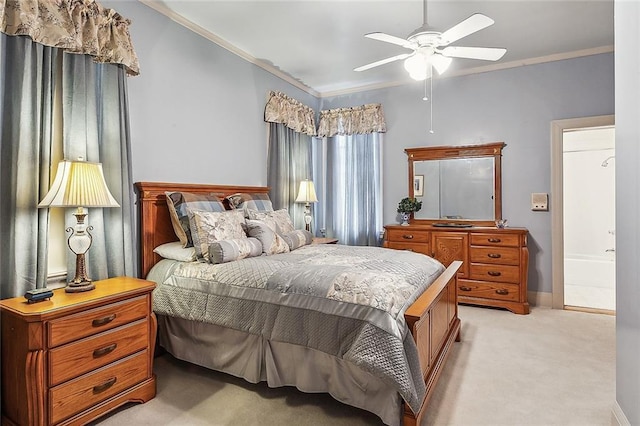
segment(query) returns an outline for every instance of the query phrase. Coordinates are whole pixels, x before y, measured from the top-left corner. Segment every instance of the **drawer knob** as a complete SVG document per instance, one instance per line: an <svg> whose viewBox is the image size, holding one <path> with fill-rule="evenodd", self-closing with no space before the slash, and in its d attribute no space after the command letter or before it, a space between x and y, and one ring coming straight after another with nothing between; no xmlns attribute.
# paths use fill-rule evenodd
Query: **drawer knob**
<svg viewBox="0 0 640 426"><path fill-rule="evenodd" d="M501 239L499 238L488 238L488 242L493 243L500 243L501 241Z"/></svg>
<svg viewBox="0 0 640 426"><path fill-rule="evenodd" d="M116 383L117 379L116 377L113 377L109 379L104 383L93 387L93 393L96 394L104 391L108 389Z"/></svg>
<svg viewBox="0 0 640 426"><path fill-rule="evenodd" d="M461 291L467 291L465 292L472 291L472 288L467 286L461 286L459 287Z"/></svg>
<svg viewBox="0 0 640 426"><path fill-rule="evenodd" d="M488 275L495 277L501 276L501 272L495 271L487 271Z"/></svg>
<svg viewBox="0 0 640 426"><path fill-rule="evenodd" d="M95 327L99 327L107 324L112 321L116 318L116 314L112 314L101 318L92 320L92 326Z"/></svg>
<svg viewBox="0 0 640 426"><path fill-rule="evenodd" d="M501 254L495 253L489 253L486 255L490 258L496 259L501 258Z"/></svg>
<svg viewBox="0 0 640 426"><path fill-rule="evenodd" d="M102 348L97 349L93 351L93 357L96 358L103 356L111 352L116 349L118 343L114 343L109 345Z"/></svg>
<svg viewBox="0 0 640 426"><path fill-rule="evenodd" d="M500 295L508 295L509 293L510 292L506 289L497 289L495 292Z"/></svg>
<svg viewBox="0 0 640 426"><path fill-rule="evenodd" d="M414 238L414 236L410 234L404 234L402 237L402 238L410 240Z"/></svg>

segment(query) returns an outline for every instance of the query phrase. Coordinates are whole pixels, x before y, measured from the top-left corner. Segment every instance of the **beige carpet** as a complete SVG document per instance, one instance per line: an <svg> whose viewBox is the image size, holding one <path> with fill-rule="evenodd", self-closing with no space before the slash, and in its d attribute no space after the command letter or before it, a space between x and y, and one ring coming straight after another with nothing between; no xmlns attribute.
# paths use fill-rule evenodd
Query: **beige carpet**
<svg viewBox="0 0 640 426"><path fill-rule="evenodd" d="M530 315L520 316L502 310L461 306L462 342L456 343L429 405L429 410L423 425L610 425L612 408L615 398L615 320L613 316L538 308L534 308ZM166 354L156 359L155 368L158 380L158 395L146 404L130 404L96 424L105 425L256 425L265 426L291 424L312 426L327 425L380 425L378 418L369 413L346 406L323 394L304 394L292 388L269 389L265 384L254 385L239 379L182 362Z"/></svg>

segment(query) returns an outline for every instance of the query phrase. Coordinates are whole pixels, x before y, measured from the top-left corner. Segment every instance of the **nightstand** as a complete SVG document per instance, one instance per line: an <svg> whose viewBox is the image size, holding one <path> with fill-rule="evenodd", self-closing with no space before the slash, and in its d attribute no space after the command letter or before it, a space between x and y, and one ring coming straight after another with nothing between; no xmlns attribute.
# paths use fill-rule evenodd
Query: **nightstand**
<svg viewBox="0 0 640 426"><path fill-rule="evenodd" d="M312 244L337 244L339 240L335 238L323 238L317 237L319 238L314 237L312 240Z"/></svg>
<svg viewBox="0 0 640 426"><path fill-rule="evenodd" d="M155 286L154 282L128 277L119 277L95 282L96 288L92 291L77 293L65 293L64 289L55 290L51 300L29 304L23 296L0 301L2 342L2 424L29 425L72 424L84 424L128 402L146 402L156 395L156 378L152 371L154 349L156 334L156 319L151 309L151 293Z"/></svg>

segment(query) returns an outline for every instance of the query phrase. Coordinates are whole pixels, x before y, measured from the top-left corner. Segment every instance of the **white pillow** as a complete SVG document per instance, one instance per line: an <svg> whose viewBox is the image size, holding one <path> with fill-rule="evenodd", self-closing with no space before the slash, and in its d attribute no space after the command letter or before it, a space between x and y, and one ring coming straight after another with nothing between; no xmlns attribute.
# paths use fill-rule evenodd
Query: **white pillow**
<svg viewBox="0 0 640 426"><path fill-rule="evenodd" d="M177 241L163 244L155 248L153 251L162 257L162 258L176 260L186 262L196 261L196 255L194 247L183 248L181 241Z"/></svg>

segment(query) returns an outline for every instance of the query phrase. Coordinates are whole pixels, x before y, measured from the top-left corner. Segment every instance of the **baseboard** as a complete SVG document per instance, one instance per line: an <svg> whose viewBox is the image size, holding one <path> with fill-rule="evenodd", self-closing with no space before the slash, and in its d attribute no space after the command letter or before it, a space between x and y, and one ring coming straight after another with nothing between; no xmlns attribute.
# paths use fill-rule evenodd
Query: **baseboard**
<svg viewBox="0 0 640 426"><path fill-rule="evenodd" d="M632 426L622 410L617 401L614 401L611 414L611 426Z"/></svg>
<svg viewBox="0 0 640 426"><path fill-rule="evenodd" d="M529 291L527 295L528 301L531 306L536 306L552 308L552 293L542 292Z"/></svg>

